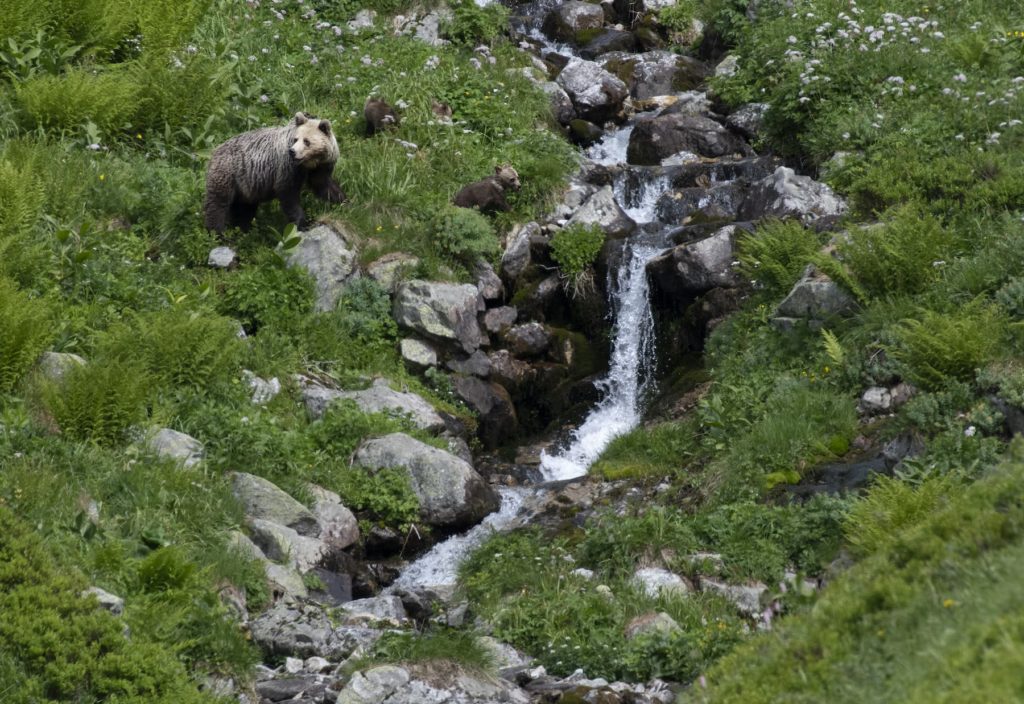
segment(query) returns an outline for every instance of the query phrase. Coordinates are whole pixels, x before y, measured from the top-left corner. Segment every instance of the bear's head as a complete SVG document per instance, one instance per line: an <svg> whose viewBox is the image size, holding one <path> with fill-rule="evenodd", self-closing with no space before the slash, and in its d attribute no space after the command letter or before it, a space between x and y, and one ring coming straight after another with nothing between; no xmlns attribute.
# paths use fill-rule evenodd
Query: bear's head
<svg viewBox="0 0 1024 704"><path fill-rule="evenodd" d="M521 186L518 174L514 168L508 164L504 164L495 167L495 177L504 190L519 190Z"/></svg>
<svg viewBox="0 0 1024 704"><path fill-rule="evenodd" d="M314 118L300 111L295 116L290 135L289 148L289 153L293 160L305 168L314 168L322 164L336 162L339 156L339 149L329 121Z"/></svg>

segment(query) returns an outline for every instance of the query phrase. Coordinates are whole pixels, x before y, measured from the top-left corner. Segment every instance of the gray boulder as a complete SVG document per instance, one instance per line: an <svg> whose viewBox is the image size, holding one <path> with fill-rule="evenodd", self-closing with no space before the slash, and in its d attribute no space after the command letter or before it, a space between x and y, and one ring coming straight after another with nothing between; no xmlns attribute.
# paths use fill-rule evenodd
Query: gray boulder
<svg viewBox="0 0 1024 704"><path fill-rule="evenodd" d="M46 351L41 354L37 364L38 371L46 379L53 382L60 382L69 370L86 365L86 360L77 354Z"/></svg>
<svg viewBox="0 0 1024 704"><path fill-rule="evenodd" d="M392 294L406 273L413 271L420 263L419 258L403 252L393 252L384 255L367 266L367 275L374 280L385 290Z"/></svg>
<svg viewBox="0 0 1024 704"><path fill-rule="evenodd" d="M452 386L456 396L462 400L477 414L479 422L478 434L485 447L492 449L501 445L512 438L518 431L518 421L514 405L507 390L499 384L491 381L485 381L474 377L458 376L453 379Z"/></svg>
<svg viewBox="0 0 1024 704"><path fill-rule="evenodd" d="M703 293L717 287L736 287L740 280L733 268L736 227L731 225L720 229L711 236L695 242L679 245L649 261L648 267L663 290L674 292Z"/></svg>
<svg viewBox="0 0 1024 704"><path fill-rule="evenodd" d="M586 30L600 29L604 23L605 17L603 9L599 5L577 0L570 0L551 10L545 18L543 25L543 32L553 39L567 42L571 42L575 40L579 32Z"/></svg>
<svg viewBox="0 0 1024 704"><path fill-rule="evenodd" d="M577 116L571 98L559 84L553 81L545 81L538 84L539 88L545 92L548 96L550 101L552 115L559 124L563 125L567 125Z"/></svg>
<svg viewBox="0 0 1024 704"><path fill-rule="evenodd" d="M483 320L484 329L489 333L496 334L500 334L517 322L518 312L514 306L503 306L497 308L489 309L485 314Z"/></svg>
<svg viewBox="0 0 1024 704"><path fill-rule="evenodd" d="M292 567L265 560L263 562L265 576L271 589L275 595L291 599L304 599L308 597L308 592L301 574Z"/></svg>
<svg viewBox="0 0 1024 704"><path fill-rule="evenodd" d="M608 237L618 239L626 237L636 229L636 222L626 214L618 204L615 198L612 186L605 186L592 195L572 216L567 223L566 228L577 224L592 225L599 225Z"/></svg>
<svg viewBox="0 0 1024 704"><path fill-rule="evenodd" d="M734 54L729 54L722 59L716 66L714 70L714 76L717 78L730 77L735 75L739 67L738 56Z"/></svg>
<svg viewBox="0 0 1024 704"><path fill-rule="evenodd" d="M499 501L494 491L467 462L446 451L432 447L400 432L367 441L354 453L353 464L374 469L389 467L402 467L408 472L413 490L420 504L420 519L430 525L457 527L476 523L489 513L497 509Z"/></svg>
<svg viewBox="0 0 1024 704"><path fill-rule="evenodd" d="M438 432L444 429L444 421L427 401L420 396L411 392L394 391L386 378L376 378L369 388L352 391L346 391L331 389L314 384L306 386L301 393L310 418L315 420L322 418L330 404L340 399L351 399L364 413L388 413L396 415L407 416L417 428L430 432Z"/></svg>
<svg viewBox="0 0 1024 704"><path fill-rule="evenodd" d="M475 286L468 284L455 284L415 280L404 282L397 287L392 315L400 325L431 338L458 343L466 353L472 353L480 346L481 334L477 320L477 313L481 305L479 292Z"/></svg>
<svg viewBox="0 0 1024 704"><path fill-rule="evenodd" d="M313 537L319 535L320 527L315 516L304 506L271 482L255 475L235 471L231 476L233 493L242 505L245 515L251 518L264 520L290 527L302 536Z"/></svg>
<svg viewBox="0 0 1024 704"><path fill-rule="evenodd" d="M692 57L661 50L635 54L618 52L604 55L599 62L603 67L623 80L628 87L631 96L638 100L645 100L659 96L672 95L697 88L704 80L706 73L703 63Z"/></svg>
<svg viewBox="0 0 1024 704"><path fill-rule="evenodd" d="M303 658L319 656L336 662L346 658L359 647L364 647L379 638L380 632L367 629L334 628L326 610L317 605L292 603L281 601L255 619L250 626L253 639L269 657L284 657L289 656Z"/></svg>
<svg viewBox="0 0 1024 704"><path fill-rule="evenodd" d="M204 457L204 446L200 441L191 436L169 428L161 428L148 439L147 446L151 452L162 458L173 459L186 468L192 467L199 463Z"/></svg>
<svg viewBox="0 0 1024 704"><path fill-rule="evenodd" d="M748 154L751 150L742 139L713 120L699 115L675 113L669 113L637 124L631 133L627 149L627 163L638 165L657 165L665 158L680 152L690 152L706 157L719 157L735 153Z"/></svg>
<svg viewBox="0 0 1024 704"><path fill-rule="evenodd" d="M279 379L276 377L266 380L257 376L251 370L243 370L243 377L248 384L252 392L251 399L252 403L259 405L264 405L268 403L281 392L281 385Z"/></svg>
<svg viewBox="0 0 1024 704"><path fill-rule="evenodd" d="M628 641L642 635L654 633L665 635L670 635L681 630L680 626L671 616L664 612L653 612L635 617L626 625L624 635Z"/></svg>
<svg viewBox="0 0 1024 704"><path fill-rule="evenodd" d="M354 246L355 238L341 230L327 225L320 225L300 234L301 241L287 256L288 266L304 268L314 279L317 299L315 305L315 310L320 312L333 310L345 287L349 281L358 276L358 263L356 250Z"/></svg>
<svg viewBox="0 0 1024 704"><path fill-rule="evenodd" d="M361 672L355 672L344 688L339 692L336 700L337 704L380 704L386 700L391 701L395 692L409 683L410 675L405 669L391 665L383 665ZM422 700L422 704L428 704L428 700Z"/></svg>
<svg viewBox="0 0 1024 704"><path fill-rule="evenodd" d="M684 188L667 191L660 196L656 202L656 214L659 221L671 225L700 224L735 221L745 197L745 191L741 183L732 181L705 188L701 187Z"/></svg>
<svg viewBox="0 0 1024 704"><path fill-rule="evenodd" d="M510 280L518 279L531 263L530 241L533 236L541 234L541 229L539 224L535 222L530 222L516 228L509 234L505 250L502 256L500 268L502 273Z"/></svg>
<svg viewBox="0 0 1024 704"><path fill-rule="evenodd" d="M748 585L737 585L706 578L701 578L701 590L717 593L735 605L739 611L752 616L760 615L764 608L761 603L762 596L769 590L764 584L758 582Z"/></svg>
<svg viewBox="0 0 1024 704"><path fill-rule="evenodd" d="M301 573L307 572L320 565L329 552L329 546L318 538L299 535L295 530L267 520L252 518L249 522L252 540L269 559L289 565Z"/></svg>
<svg viewBox="0 0 1024 704"><path fill-rule="evenodd" d="M81 593L81 597L86 597L91 596L95 597L101 608L116 616L120 616L123 612L124 608L124 599L98 587L94 586L88 588Z"/></svg>
<svg viewBox="0 0 1024 704"><path fill-rule="evenodd" d="M354 600L341 605L340 609L344 612L346 620L367 622L388 620L400 623L405 622L408 618L407 614L401 599L397 596L380 596L376 597Z"/></svg>
<svg viewBox="0 0 1024 704"><path fill-rule="evenodd" d="M752 184L740 213L740 218L746 220L755 220L766 217L781 218L798 218L806 225L824 217L838 217L847 211L846 203L840 198L825 184L815 181L808 176L798 175L789 167L779 166L774 173Z"/></svg>
<svg viewBox="0 0 1024 704"><path fill-rule="evenodd" d="M358 522L352 511L343 504L339 495L318 485L311 484L307 486L313 498L312 511L321 526L318 538L333 549L344 549L358 542L360 535Z"/></svg>
<svg viewBox="0 0 1024 704"><path fill-rule="evenodd" d="M207 263L209 267L216 268L227 269L238 263L238 255L232 248L225 246L219 246L212 249L209 254Z"/></svg>
<svg viewBox="0 0 1024 704"><path fill-rule="evenodd" d="M551 344L552 336L549 330L539 322L530 322L510 328L505 335L505 342L509 350L515 355L521 357L538 356L546 352Z"/></svg>
<svg viewBox="0 0 1024 704"><path fill-rule="evenodd" d="M746 138L751 139L757 136L763 129L765 118L769 108L768 103L748 103L740 107L726 118L726 125Z"/></svg>
<svg viewBox="0 0 1024 704"><path fill-rule="evenodd" d="M620 111L629 91L625 83L617 77L594 62L573 57L557 77L557 83L566 91L573 103L578 117L600 125L614 116Z"/></svg>
<svg viewBox="0 0 1024 704"><path fill-rule="evenodd" d="M537 376L536 370L527 362L517 359L507 350L497 350L490 355L491 367L491 379L501 385L514 395L523 394L531 388Z"/></svg>
<svg viewBox="0 0 1024 704"><path fill-rule="evenodd" d="M641 568L634 573L633 581L649 596L655 598L659 596L684 596L691 591L689 586L683 578L665 569L659 568Z"/></svg>
<svg viewBox="0 0 1024 704"><path fill-rule="evenodd" d="M476 282L477 287L481 295L485 301L493 301L501 298L504 293L504 287L500 277L498 277L490 263L483 259L479 259L473 264L471 272Z"/></svg>
<svg viewBox="0 0 1024 704"><path fill-rule="evenodd" d="M473 354L466 357L453 357L446 362L446 367L451 370L461 374L467 374L484 378L490 375L491 368L490 361L487 355L481 350L477 350Z"/></svg>
<svg viewBox="0 0 1024 704"><path fill-rule="evenodd" d="M857 310L857 303L851 295L825 274L818 271L812 266L808 266L803 275L783 301L778 306L775 313L776 317L815 320L821 321L836 316L849 316Z"/></svg>
<svg viewBox="0 0 1024 704"><path fill-rule="evenodd" d="M400 353L404 361L416 369L424 369L436 366L438 362L438 356L436 350L426 342L413 338L405 338L400 341Z"/></svg>

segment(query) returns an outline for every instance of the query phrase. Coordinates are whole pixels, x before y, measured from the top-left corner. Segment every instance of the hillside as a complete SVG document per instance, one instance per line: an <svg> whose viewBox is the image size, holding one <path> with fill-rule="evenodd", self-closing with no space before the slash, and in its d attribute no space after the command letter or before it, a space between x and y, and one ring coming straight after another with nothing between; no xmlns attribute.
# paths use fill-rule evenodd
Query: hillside
<svg viewBox="0 0 1024 704"><path fill-rule="evenodd" d="M15 702L420 701L622 702L1023 701L1020 574L1024 396L1024 78L1024 9L1010 0L981 0L933 7L897 0L704 0L486 4L288 0L0 0L0 524L1 700ZM242 131L287 124L298 110L329 120L341 154L333 175L347 197L341 205L302 195L311 227L296 230L275 201L260 205L252 231L207 232L202 217L205 170L214 147ZM457 190L512 164L523 187L506 191L509 209L489 216L450 205ZM377 95L397 107L399 126L367 137L362 104Z"/></svg>

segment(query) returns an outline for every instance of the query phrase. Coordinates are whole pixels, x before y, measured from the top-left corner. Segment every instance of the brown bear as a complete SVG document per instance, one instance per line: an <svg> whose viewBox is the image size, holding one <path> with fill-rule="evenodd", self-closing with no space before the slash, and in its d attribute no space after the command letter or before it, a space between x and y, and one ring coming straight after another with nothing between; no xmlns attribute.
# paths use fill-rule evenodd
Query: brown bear
<svg viewBox="0 0 1024 704"><path fill-rule="evenodd" d="M510 164L495 166L495 174L465 186L455 195L452 202L458 207L471 208L477 207L482 213L491 214L498 211L509 211L510 207L505 198L504 193L508 190L519 190L520 186L519 176Z"/></svg>
<svg viewBox="0 0 1024 704"><path fill-rule="evenodd" d="M366 136L371 137L376 133L390 127L393 128L399 126L399 118L393 107L383 100L378 98L370 98L366 102L364 106L364 116L366 124Z"/></svg>
<svg viewBox="0 0 1024 704"><path fill-rule="evenodd" d="M318 198L331 203L343 203L345 194L331 176L339 155L339 149L329 121L318 119L300 111L287 126L264 128L237 135L214 149L207 171L204 216L206 228L221 234L229 226L239 226L244 232L250 228L259 204L277 198L289 220L301 228L306 224L305 215L300 203L300 192L307 183Z"/></svg>

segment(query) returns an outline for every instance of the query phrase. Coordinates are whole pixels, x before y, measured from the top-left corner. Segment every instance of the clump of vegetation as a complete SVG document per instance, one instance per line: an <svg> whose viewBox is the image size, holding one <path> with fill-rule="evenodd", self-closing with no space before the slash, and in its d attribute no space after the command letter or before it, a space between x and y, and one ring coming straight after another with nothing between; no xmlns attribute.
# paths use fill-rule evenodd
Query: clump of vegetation
<svg viewBox="0 0 1024 704"><path fill-rule="evenodd" d="M432 224L433 236L442 252L456 261L469 266L479 258L492 259L498 254L498 242L489 219L477 210L452 206L445 206L439 211Z"/></svg>
<svg viewBox="0 0 1024 704"><path fill-rule="evenodd" d="M43 301L32 299L19 291L13 283L0 277L0 394L11 391L37 359L53 336L53 324L50 307Z"/></svg>
<svg viewBox="0 0 1024 704"><path fill-rule="evenodd" d="M585 292L593 287L593 267L604 244L605 234L602 228L597 225L576 224L561 229L552 237L550 245L552 259L559 265L565 288L575 296Z"/></svg>

